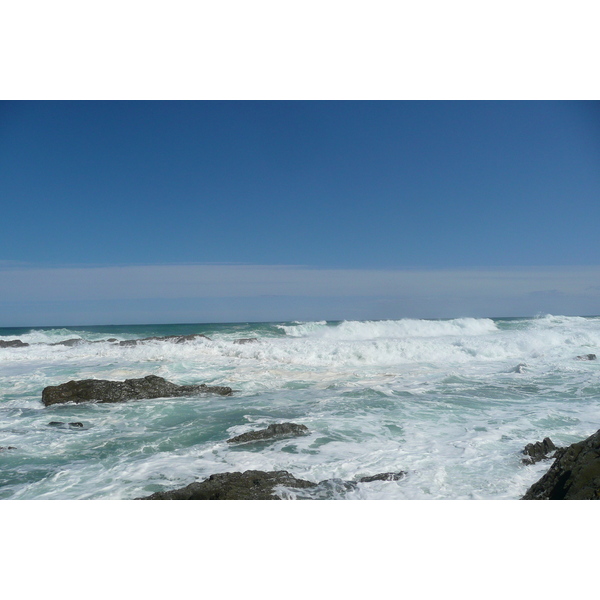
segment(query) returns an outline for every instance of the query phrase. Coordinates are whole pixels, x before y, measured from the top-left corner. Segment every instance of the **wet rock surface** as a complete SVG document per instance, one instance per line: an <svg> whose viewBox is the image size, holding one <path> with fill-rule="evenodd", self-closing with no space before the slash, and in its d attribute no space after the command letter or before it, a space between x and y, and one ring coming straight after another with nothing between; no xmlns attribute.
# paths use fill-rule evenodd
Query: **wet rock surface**
<svg viewBox="0 0 600 600"><path fill-rule="evenodd" d="M191 334L189 335L174 335L158 337L151 337L139 339L125 340L119 342L119 346L133 346L151 341L166 341L178 344L199 339L205 339L210 341L210 338L202 334Z"/></svg>
<svg viewBox="0 0 600 600"><path fill-rule="evenodd" d="M558 449L549 437L547 437L540 441L526 445L522 452L527 457L522 459L523 464L533 464L549 457L548 455Z"/></svg>
<svg viewBox="0 0 600 600"><path fill-rule="evenodd" d="M63 427L67 426L71 428L82 428L84 427L83 423L79 422L71 422L67 423L60 421L53 421L49 423L48 422L48 426L55 427Z"/></svg>
<svg viewBox="0 0 600 600"><path fill-rule="evenodd" d="M17 448L13 446L9 446L7 447L0 446L0 451L9 450L16 450Z"/></svg>
<svg viewBox="0 0 600 600"><path fill-rule="evenodd" d="M580 355L575 358L578 360L586 360L590 361L592 360L596 360L597 358L596 354L588 354L584 355Z"/></svg>
<svg viewBox="0 0 600 600"><path fill-rule="evenodd" d="M402 479L406 477L407 473L404 471L400 471L396 472L392 472L380 473L375 475L363 477L357 480L360 483L366 483L376 481L397 481Z"/></svg>
<svg viewBox="0 0 600 600"><path fill-rule="evenodd" d="M287 471L247 471L242 473L238 472L216 474L201 482L195 482L179 489L163 492L157 492L149 496L136 499L147 500L276 500L282 499L275 491L275 486L282 486L296 490L307 490L308 494L299 494L305 499L329 499L341 496L357 487L358 483L366 483L374 481L397 481L406 477L407 473L403 471L382 473L371 476L361 478L357 481L351 481L335 478L326 480L316 483L296 478Z"/></svg>
<svg viewBox="0 0 600 600"><path fill-rule="evenodd" d="M309 434L309 429L305 426L287 422L286 423L272 424L265 429L246 433L236 436L227 440L228 443L246 443L256 441L275 439L286 437L290 437Z"/></svg>
<svg viewBox="0 0 600 600"><path fill-rule="evenodd" d="M223 395L232 395L232 389L226 386L188 385L177 385L155 375L150 375L143 378L121 381L96 380L92 379L77 381L72 381L56 386L47 386L42 393L42 401L45 406L61 403L74 402L78 403L92 401L107 403L112 403L130 400L192 396L208 394Z"/></svg>
<svg viewBox="0 0 600 600"><path fill-rule="evenodd" d="M232 342L235 344L245 344L258 342L258 338L242 338L240 339L236 339Z"/></svg>
<svg viewBox="0 0 600 600"><path fill-rule="evenodd" d="M12 340L8 341L4 340L0 340L0 348L8 348L25 347L29 346L29 344L21 341L22 340Z"/></svg>
<svg viewBox="0 0 600 600"><path fill-rule="evenodd" d="M274 487L280 485L293 488L307 488L316 487L315 483L296 478L287 471L273 471L269 472L250 470L243 472L230 472L211 475L208 479L201 482L195 482L180 489L164 492L158 492L146 497L137 499L148 500L280 500L281 498L275 494Z"/></svg>
<svg viewBox="0 0 600 600"><path fill-rule="evenodd" d="M600 499L600 430L583 441L572 444L566 448L557 450L557 457L546 474L529 488L522 499L527 500L583 500Z"/></svg>

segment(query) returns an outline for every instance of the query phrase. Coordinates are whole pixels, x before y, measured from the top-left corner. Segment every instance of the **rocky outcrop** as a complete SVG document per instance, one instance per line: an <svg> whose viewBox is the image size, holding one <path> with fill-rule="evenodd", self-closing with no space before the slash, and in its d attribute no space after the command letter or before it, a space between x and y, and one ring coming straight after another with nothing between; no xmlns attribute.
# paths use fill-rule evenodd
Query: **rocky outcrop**
<svg viewBox="0 0 600 600"><path fill-rule="evenodd" d="M597 358L595 354L587 354L585 355L580 355L575 358L578 360L596 360Z"/></svg>
<svg viewBox="0 0 600 600"><path fill-rule="evenodd" d="M203 338L203 339L210 340L211 339L202 334L191 334L189 335L174 335L158 337L151 337L139 339L124 340L119 342L119 346L133 346L151 341L166 341L178 344Z"/></svg>
<svg viewBox="0 0 600 600"><path fill-rule="evenodd" d="M201 482L195 482L179 489L163 492L157 492L149 496L136 499L145 500L276 500L283 499L273 490L277 485L295 489L310 489L309 495L310 499L330 499L356 489L358 483L366 483L374 481L396 481L405 478L407 473L403 471L382 473L352 481L337 479L330 479L315 483L297 478L286 471L247 471L243 472L231 472L216 474Z"/></svg>
<svg viewBox="0 0 600 600"><path fill-rule="evenodd" d="M148 500L281 500L274 491L275 486L280 485L293 488L309 488L316 487L316 484L305 480L298 479L286 471L273 471L269 472L249 470L244 472L229 472L211 475L208 479L201 482L195 482L182 488L165 492L157 492L147 497L137 499Z"/></svg>
<svg viewBox="0 0 600 600"><path fill-rule="evenodd" d="M525 464L533 464L541 460L549 458L549 454L557 450L557 448L551 440L551 439L547 437L540 441L526 445L522 452L523 454L528 455L521 460Z"/></svg>
<svg viewBox="0 0 600 600"><path fill-rule="evenodd" d="M42 401L45 406L61 403L73 402L77 403L91 401L106 403L112 403L130 400L192 396L208 394L225 395L232 395L232 388L223 386L191 385L177 385L155 375L150 375L143 378L125 380L124 382L92 379L77 381L72 381L56 386L47 386L42 393Z"/></svg>
<svg viewBox="0 0 600 600"><path fill-rule="evenodd" d="M6 348L25 347L29 346L29 344L21 341L22 340L10 340L8 341L4 340L0 340L0 348Z"/></svg>
<svg viewBox="0 0 600 600"><path fill-rule="evenodd" d="M557 458L543 477L529 488L522 499L527 500L573 500L600 499L600 430L584 440L573 444L568 447L557 452Z"/></svg>
<svg viewBox="0 0 600 600"><path fill-rule="evenodd" d="M0 451L9 450L13 450L17 449L16 447L12 446L5 447L1 446L0 447Z"/></svg>
<svg viewBox="0 0 600 600"><path fill-rule="evenodd" d="M258 342L258 338L242 338L240 339L236 339L232 342L235 344L245 344Z"/></svg>
<svg viewBox="0 0 600 600"><path fill-rule="evenodd" d="M397 472L392 472L380 473L375 475L363 477L357 480L360 483L366 483L376 481L396 481L405 478L407 474L405 471L399 471Z"/></svg>
<svg viewBox="0 0 600 600"><path fill-rule="evenodd" d="M302 435L306 435L310 432L306 426L287 422L286 423L272 424L265 429L249 432L239 435L227 440L228 443L246 443L250 442Z"/></svg>
<svg viewBox="0 0 600 600"><path fill-rule="evenodd" d="M48 426L55 427L62 427L66 425L67 425L71 428L84 428L83 423L79 422L71 422L67 423L58 421L53 421L49 423L48 422Z"/></svg>
<svg viewBox="0 0 600 600"><path fill-rule="evenodd" d="M50 344L48 345L54 346L58 346L58 345L70 347L78 345L85 343L85 340L84 340L80 338L74 338L66 340Z"/></svg>

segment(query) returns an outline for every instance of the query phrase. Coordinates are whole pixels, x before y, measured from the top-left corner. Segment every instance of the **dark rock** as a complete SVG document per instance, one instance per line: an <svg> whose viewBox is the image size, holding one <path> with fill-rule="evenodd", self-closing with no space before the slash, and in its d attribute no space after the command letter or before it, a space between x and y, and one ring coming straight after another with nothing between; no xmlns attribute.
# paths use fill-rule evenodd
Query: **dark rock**
<svg viewBox="0 0 600 600"><path fill-rule="evenodd" d="M193 340L202 338L210 341L210 338L202 334L192 334L188 335L174 335L158 337L151 337L145 338L120 341L119 344L121 346L133 346L150 341L167 341L175 343L182 343Z"/></svg>
<svg viewBox="0 0 600 600"><path fill-rule="evenodd" d="M595 354L587 354L585 355L581 355L576 357L577 360L596 360L597 358Z"/></svg>
<svg viewBox="0 0 600 600"><path fill-rule="evenodd" d="M48 426L56 427L61 426L66 424L63 422L53 421L48 423Z"/></svg>
<svg viewBox="0 0 600 600"><path fill-rule="evenodd" d="M232 342L235 344L244 344L258 342L258 339L256 338L244 338L240 339L236 339Z"/></svg>
<svg viewBox="0 0 600 600"><path fill-rule="evenodd" d="M18 448L12 446L4 447L0 446L0 451L7 450L14 450Z"/></svg>
<svg viewBox="0 0 600 600"><path fill-rule="evenodd" d="M83 423L79 422L68 422L69 426L75 428L82 428L84 427Z"/></svg>
<svg viewBox="0 0 600 600"><path fill-rule="evenodd" d="M295 488L306 488L317 487L314 483L296 478L286 471L274 471L270 472L258 471L246 471L242 472L230 472L211 475L208 479L201 482L195 482L183 488L165 492L157 492L147 497L138 499L147 500L281 500L274 491L274 487L280 485Z"/></svg>
<svg viewBox="0 0 600 600"><path fill-rule="evenodd" d="M228 443L241 443L285 437L292 436L305 435L309 433L307 426L290 423L280 423L278 424L271 424L265 429L246 433L239 435L227 440Z"/></svg>
<svg viewBox="0 0 600 600"><path fill-rule="evenodd" d="M26 347L30 345L19 340L9 340L11 341L0 340L0 348Z"/></svg>
<svg viewBox="0 0 600 600"><path fill-rule="evenodd" d="M116 342L118 341L117 338L108 338L108 339L104 341L108 342Z"/></svg>
<svg viewBox="0 0 600 600"><path fill-rule="evenodd" d="M541 460L549 458L548 454L558 449L551 440L551 439L547 437L541 442L539 441L526 445L522 452L524 454L528 457L521 460L525 464L533 464Z"/></svg>
<svg viewBox="0 0 600 600"><path fill-rule="evenodd" d="M376 481L396 481L404 478L408 474L404 471L400 471L398 472L392 472L382 473L371 476L363 477L357 480L360 483L364 483Z"/></svg>
<svg viewBox="0 0 600 600"><path fill-rule="evenodd" d="M192 396L208 394L231 395L232 389L224 386L190 385L178 385L167 381L163 378L154 375L150 375L143 378L125 380L124 382L92 379L77 381L72 381L56 386L47 386L42 393L42 401L45 406L60 403L93 401L111 403L129 400Z"/></svg>
<svg viewBox="0 0 600 600"><path fill-rule="evenodd" d="M85 340L84 340L80 338L74 338L66 340L50 344L52 346L56 346L58 345L71 347L85 343Z"/></svg>
<svg viewBox="0 0 600 600"><path fill-rule="evenodd" d="M573 444L557 452L557 457L546 474L528 489L522 499L527 500L577 500L600 499L600 430L584 440Z"/></svg>

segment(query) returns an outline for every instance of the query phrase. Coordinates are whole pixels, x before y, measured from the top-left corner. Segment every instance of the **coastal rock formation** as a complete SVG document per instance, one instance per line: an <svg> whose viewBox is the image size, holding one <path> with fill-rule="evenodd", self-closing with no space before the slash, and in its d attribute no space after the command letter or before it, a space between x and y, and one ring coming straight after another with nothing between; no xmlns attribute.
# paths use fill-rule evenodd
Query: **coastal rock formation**
<svg viewBox="0 0 600 600"><path fill-rule="evenodd" d="M376 481L396 481L404 478L408 474L404 471L400 471L398 472L391 472L381 473L371 476L363 477L357 480L360 483L364 483Z"/></svg>
<svg viewBox="0 0 600 600"><path fill-rule="evenodd" d="M119 342L119 346L133 346L150 341L169 341L177 344L202 338L209 340L211 339L202 334L191 334L189 335L173 335L158 337L151 337L139 339L124 340Z"/></svg>
<svg viewBox="0 0 600 600"><path fill-rule="evenodd" d="M596 360L597 358L595 354L587 354L585 355L580 355L575 358L578 360Z"/></svg>
<svg viewBox="0 0 600 600"><path fill-rule="evenodd" d="M548 454L558 449L551 440L551 439L547 437L541 442L539 441L526 445L522 452L524 454L528 456L521 461L525 464L533 464L541 460L549 458Z"/></svg>
<svg viewBox="0 0 600 600"><path fill-rule="evenodd" d="M253 343L258 341L258 338L243 338L239 339L236 339L232 342L235 344L242 344Z"/></svg>
<svg viewBox="0 0 600 600"><path fill-rule="evenodd" d="M179 489L165 492L157 492L147 497L138 499L147 500L277 500L282 499L274 493L274 487L280 485L295 488L307 488L316 487L315 483L296 478L286 471L273 471L269 472L249 470L244 472L230 472L215 474L201 482L195 482Z"/></svg>
<svg viewBox="0 0 600 600"><path fill-rule="evenodd" d="M542 500L546 499L555 500L573 500L600 499L600 430L588 438L559 451L558 456L546 474L528 489L522 500Z"/></svg>
<svg viewBox="0 0 600 600"><path fill-rule="evenodd" d="M84 428L83 423L79 422L70 422L67 424L64 422L57 421L53 421L49 423L48 422L48 426L57 427L61 427L65 425L67 425L72 428Z"/></svg>
<svg viewBox="0 0 600 600"><path fill-rule="evenodd" d="M50 344L52 346L58 346L58 345L71 347L85 343L85 340L84 340L80 338L74 338L66 340Z"/></svg>
<svg viewBox="0 0 600 600"><path fill-rule="evenodd" d="M21 341L22 340L9 340L11 341L0 340L0 348L8 348L21 347L25 347L29 346L29 344Z"/></svg>
<svg viewBox="0 0 600 600"><path fill-rule="evenodd" d="M302 435L306 435L310 432L306 426L285 422L287 423L271 424L265 429L246 433L239 435L227 440L228 443L245 443L255 441Z"/></svg>
<svg viewBox="0 0 600 600"><path fill-rule="evenodd" d="M150 375L143 378L125 380L124 382L92 379L77 381L72 381L56 386L47 386L42 393L42 401L45 406L60 403L93 401L111 403L120 402L128 400L191 396L209 394L232 395L232 388L223 386L191 385L177 385L155 375Z"/></svg>
<svg viewBox="0 0 600 600"><path fill-rule="evenodd" d="M330 479L322 481L317 484L306 480L298 479L286 471L247 471L243 472L230 472L215 474L201 482L194 482L182 488L164 492L157 492L149 496L136 499L145 500L281 500L273 489L279 485L291 488L312 490L313 499L327 499L344 494L355 489L359 482L365 483L375 481L396 481L407 476L405 471L383 473L362 478L357 481L350 481L339 479Z"/></svg>

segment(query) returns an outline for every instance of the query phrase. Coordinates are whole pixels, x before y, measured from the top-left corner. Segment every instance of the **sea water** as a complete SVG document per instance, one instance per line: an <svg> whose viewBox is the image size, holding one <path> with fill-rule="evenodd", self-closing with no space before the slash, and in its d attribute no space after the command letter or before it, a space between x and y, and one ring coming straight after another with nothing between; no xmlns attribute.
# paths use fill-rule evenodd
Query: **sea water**
<svg viewBox="0 0 600 600"><path fill-rule="evenodd" d="M251 323L0 329L0 340L22 340L28 347L0 348L0 454L0 499L131 499L183 486L216 473L249 470L285 470L301 479L330 482L315 490L278 490L285 499L517 499L549 468L549 461L525 466L521 452L526 444L549 437L560 447L583 439L600 429L600 362L576 357L600 352L600 317L543 316L538 318ZM178 384L228 385L235 390L234 395L127 401L119 404L88 403L42 406L42 389L72 380L96 378L120 381L154 374ZM238 445L227 444L227 438L282 422L303 423L310 431L309 435ZM208 337L182 343L166 340L151 340L128 348L109 341L201 333ZM383 472L405 471L406 476L396 481L375 481L348 487L340 483ZM51 345L74 337L83 341L75 346ZM257 338L243 345L234 341L246 338Z"/></svg>

